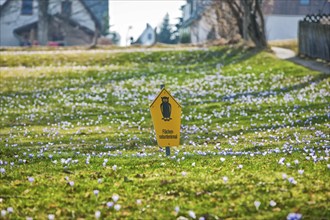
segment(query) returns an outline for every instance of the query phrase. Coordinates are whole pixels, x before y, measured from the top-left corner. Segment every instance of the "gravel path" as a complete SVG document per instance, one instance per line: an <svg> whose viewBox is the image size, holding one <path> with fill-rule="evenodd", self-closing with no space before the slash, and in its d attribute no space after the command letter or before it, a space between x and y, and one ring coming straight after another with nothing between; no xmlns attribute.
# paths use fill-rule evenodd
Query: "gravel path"
<svg viewBox="0 0 330 220"><path fill-rule="evenodd" d="M300 65L304 66L312 70L318 71L323 73L330 74L330 63L324 63L318 62L314 60L303 59L296 56L294 52L294 51L288 49L276 47L272 47L271 49L273 50L275 54L278 58L288 60Z"/></svg>

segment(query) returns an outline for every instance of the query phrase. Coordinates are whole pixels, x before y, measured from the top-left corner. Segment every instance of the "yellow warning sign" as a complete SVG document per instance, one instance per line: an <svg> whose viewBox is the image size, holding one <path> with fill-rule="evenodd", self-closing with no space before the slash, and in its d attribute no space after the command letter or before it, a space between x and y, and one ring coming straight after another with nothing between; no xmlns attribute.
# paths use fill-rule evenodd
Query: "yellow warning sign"
<svg viewBox="0 0 330 220"><path fill-rule="evenodd" d="M164 87L150 106L150 110L155 130L156 134L156 138L159 146L163 147L170 146L179 146L180 142L180 136L181 114L181 107L179 103L175 100Z"/></svg>

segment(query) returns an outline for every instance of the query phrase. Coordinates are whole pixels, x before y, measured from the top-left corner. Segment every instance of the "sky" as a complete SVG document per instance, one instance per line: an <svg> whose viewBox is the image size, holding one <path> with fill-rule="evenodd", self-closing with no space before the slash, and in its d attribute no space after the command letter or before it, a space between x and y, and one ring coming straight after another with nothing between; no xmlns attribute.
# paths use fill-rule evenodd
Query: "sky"
<svg viewBox="0 0 330 220"><path fill-rule="evenodd" d="M126 47L126 39L132 36L136 40L140 35L146 27L147 22L154 28L160 26L166 13L169 13L170 21L171 24L178 24L178 17L182 17L182 12L180 9L181 6L185 4L186 0L109 0L109 6L110 26L110 31L115 31L119 33L121 37L121 45Z"/></svg>

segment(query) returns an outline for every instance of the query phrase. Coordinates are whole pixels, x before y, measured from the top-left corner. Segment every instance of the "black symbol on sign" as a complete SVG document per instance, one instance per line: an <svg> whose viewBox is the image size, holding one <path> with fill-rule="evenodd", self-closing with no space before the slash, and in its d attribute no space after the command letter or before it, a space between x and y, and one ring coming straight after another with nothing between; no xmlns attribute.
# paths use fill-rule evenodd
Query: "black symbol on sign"
<svg viewBox="0 0 330 220"><path fill-rule="evenodd" d="M171 116L171 104L169 102L169 97L160 97L162 98L162 102L160 106L160 107L163 117L162 119L165 121L169 121L173 118L169 117Z"/></svg>

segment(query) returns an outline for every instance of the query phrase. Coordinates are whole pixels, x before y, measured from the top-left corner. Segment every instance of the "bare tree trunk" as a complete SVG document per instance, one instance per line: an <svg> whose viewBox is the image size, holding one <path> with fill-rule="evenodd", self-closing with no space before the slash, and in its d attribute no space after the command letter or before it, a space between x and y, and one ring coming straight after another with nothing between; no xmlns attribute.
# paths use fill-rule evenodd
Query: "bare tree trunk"
<svg viewBox="0 0 330 220"><path fill-rule="evenodd" d="M38 40L40 45L46 45L48 41L48 20L49 22L48 15L48 10L49 0L38 0L38 22Z"/></svg>
<svg viewBox="0 0 330 220"><path fill-rule="evenodd" d="M95 28L93 39L91 45L88 47L91 49L96 48L97 42L99 35L99 30L97 26Z"/></svg>
<svg viewBox="0 0 330 220"><path fill-rule="evenodd" d="M266 34L264 25L265 25L264 19L260 4L260 0L226 0L225 2L229 5L233 13L236 18L238 25L239 25L241 34L244 39L247 40L251 39L255 45L259 48L263 48L267 46Z"/></svg>
<svg viewBox="0 0 330 220"><path fill-rule="evenodd" d="M257 0L255 4L257 5L255 5L257 16L258 18L259 16L260 21L259 28L260 36L261 46L263 47L267 47L266 31L265 27L265 23L263 13L261 9L261 5L259 4L261 4L259 0Z"/></svg>
<svg viewBox="0 0 330 220"><path fill-rule="evenodd" d="M248 0L241 0L241 5L243 5L243 12L244 16L242 22L243 22L242 27L242 35L244 36L242 36L245 41L248 41L249 39L248 29L250 22L250 18L249 7L250 1Z"/></svg>
<svg viewBox="0 0 330 220"><path fill-rule="evenodd" d="M91 19L93 20L95 27L94 35L91 45L89 47L90 49L95 48L96 48L98 39L101 32L100 32L102 28L100 23L95 16L96 15L91 14Z"/></svg>
<svg viewBox="0 0 330 220"><path fill-rule="evenodd" d="M258 0L256 0L253 5L249 5L250 12L249 15L250 18L249 23L248 32L249 30L249 35L254 43L258 48L263 48L267 46L267 43L265 35L264 22L263 15Z"/></svg>
<svg viewBox="0 0 330 220"><path fill-rule="evenodd" d="M240 35L244 38L243 35L244 37L243 31L244 33L243 28L244 30L243 26L243 22L244 18L241 16L243 16L243 12L237 2L233 1L232 3L228 3L227 1L227 3L229 6L231 10L232 11L237 23Z"/></svg>

